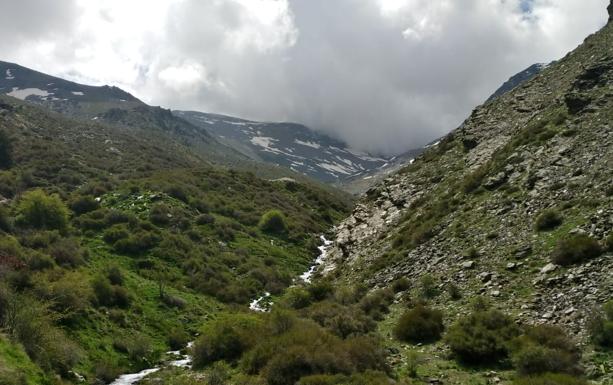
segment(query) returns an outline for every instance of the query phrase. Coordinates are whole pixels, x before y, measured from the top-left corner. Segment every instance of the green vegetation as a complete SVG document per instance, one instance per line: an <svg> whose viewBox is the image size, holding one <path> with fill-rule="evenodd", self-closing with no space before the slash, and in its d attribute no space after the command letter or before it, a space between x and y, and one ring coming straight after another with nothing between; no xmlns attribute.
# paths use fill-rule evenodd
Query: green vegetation
<svg viewBox="0 0 613 385"><path fill-rule="evenodd" d="M602 312L597 312L590 321L589 329L593 342L599 346L606 349L613 349L613 299L603 305Z"/></svg>
<svg viewBox="0 0 613 385"><path fill-rule="evenodd" d="M265 232L280 234L285 232L287 230L287 226L285 216L278 210L272 210L265 213L261 218L259 224L260 229Z"/></svg>
<svg viewBox="0 0 613 385"><path fill-rule="evenodd" d="M419 343L430 342L439 340L444 329L442 312L438 310L429 308L423 305L419 305L414 308L404 313L398 321L393 331L395 338L406 342Z"/></svg>
<svg viewBox="0 0 613 385"><path fill-rule="evenodd" d="M34 190L26 192L21 198L17 210L17 223L25 227L40 229L49 229L64 230L68 222L68 209L62 201L57 195L47 195L43 190Z"/></svg>
<svg viewBox="0 0 613 385"><path fill-rule="evenodd" d="M513 341L511 351L512 351L511 358L515 367L520 375L532 375L548 373L559 373L576 374L580 373L579 364L580 354L576 344L567 337L563 330L558 327L546 325L539 325L541 326L530 327L525 330L524 334Z"/></svg>
<svg viewBox="0 0 613 385"><path fill-rule="evenodd" d="M552 261L557 264L562 265L568 265L580 263L599 256L602 252L601 246L599 244L596 240L584 234L577 234L559 240L552 255Z"/></svg>
<svg viewBox="0 0 613 385"><path fill-rule="evenodd" d="M495 364L508 356L509 350L509 344L511 340L519 335L520 331L511 318L500 312L495 310L486 310L484 311L475 311L471 314L465 317L458 319L449 329L445 337L452 351L457 357L461 361L468 364L478 365L483 364Z"/></svg>
<svg viewBox="0 0 613 385"><path fill-rule="evenodd" d="M535 222L535 227L537 231L546 231L551 230L561 225L563 221L562 217L558 211L552 209L548 209L540 213Z"/></svg>
<svg viewBox="0 0 613 385"><path fill-rule="evenodd" d="M85 376L87 383L108 382L120 374L153 366L166 350L183 348L205 321L228 307L241 307L265 291L280 295L298 273L306 270L317 252L318 236L348 212L348 197L302 179L292 183L260 179L252 173L211 166L189 150L160 141L158 135L138 136L138 128L128 129L70 120L9 99L11 109L3 117L3 129L10 138L13 158L9 169L0 170L0 194L10 199L0 208L0 327L13 345L23 347L24 355L19 362L4 363L5 353L0 354L0 374L24 372L25 379L13 376L20 383L44 384L48 377L59 383L75 381L73 371ZM279 227L259 228L260 219L273 212L284 212L283 231L278 233Z"/></svg>

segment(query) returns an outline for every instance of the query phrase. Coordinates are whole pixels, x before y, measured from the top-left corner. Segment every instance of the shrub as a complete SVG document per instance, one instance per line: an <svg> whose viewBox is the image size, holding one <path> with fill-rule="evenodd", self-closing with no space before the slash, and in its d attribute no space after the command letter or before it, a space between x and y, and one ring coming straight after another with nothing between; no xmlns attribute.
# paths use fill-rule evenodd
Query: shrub
<svg viewBox="0 0 613 385"><path fill-rule="evenodd" d="M206 225L215 223L215 217L209 214L200 214L202 215L198 215L195 220L197 225Z"/></svg>
<svg viewBox="0 0 613 385"><path fill-rule="evenodd" d="M468 316L459 319L455 324L450 327L446 336L446 340L452 351L460 361L470 364L491 364L507 357L509 350L509 342L519 334L519 330L511 318L502 313L495 310L489 310L485 311L476 311Z"/></svg>
<svg viewBox="0 0 613 385"><path fill-rule="evenodd" d="M70 207L73 212L78 215L84 214L90 212L97 210L99 208L99 204L93 196L88 195L86 196L81 196L77 197L70 202Z"/></svg>
<svg viewBox="0 0 613 385"><path fill-rule="evenodd" d="M588 325L591 337L595 344L602 347L612 349L613 347L613 299L603 305L603 312L598 312L593 316Z"/></svg>
<svg viewBox="0 0 613 385"><path fill-rule="evenodd" d="M527 329L523 335L515 339L512 344L511 355L512 361L519 374L524 375L529 375L540 374L549 372L554 373L567 373L571 374L579 372L578 364L580 357L579 351L575 344L567 337L563 330L558 327L547 325L539 325Z"/></svg>
<svg viewBox="0 0 613 385"><path fill-rule="evenodd" d="M312 301L312 297L308 290L300 287L292 287L287 290L284 299L288 306L294 309L301 309L306 307L310 305Z"/></svg>
<svg viewBox="0 0 613 385"><path fill-rule="evenodd" d="M151 208L149 216L150 221L154 224L158 226L165 226L170 224L172 216L170 208L166 204L158 203Z"/></svg>
<svg viewBox="0 0 613 385"><path fill-rule="evenodd" d="M238 359L244 352L255 344L261 324L260 320L256 317L247 315L233 314L230 315L226 314L219 317L208 324L202 334L196 341L193 348L193 367L197 369L202 368L214 362L221 360L232 361Z"/></svg>
<svg viewBox="0 0 613 385"><path fill-rule="evenodd" d="M454 283L450 283L447 287L447 289L450 299L456 301L462 298L462 294L459 287Z"/></svg>
<svg viewBox="0 0 613 385"><path fill-rule="evenodd" d="M535 222L535 227L537 231L546 231L551 230L557 227L562 224L563 220L562 216L561 216L557 210L547 209L542 212L537 218Z"/></svg>
<svg viewBox="0 0 613 385"><path fill-rule="evenodd" d="M383 318L383 314L387 313L389 310L389 306L392 302L394 297L394 292L390 289L381 289L374 291L361 299L359 303L360 308L367 314L374 318L374 319L379 320Z"/></svg>
<svg viewBox="0 0 613 385"><path fill-rule="evenodd" d="M406 291L410 289L411 286L411 282L406 278L405 277L397 279L392 283L391 287L394 292L394 293L398 293Z"/></svg>
<svg viewBox="0 0 613 385"><path fill-rule="evenodd" d="M548 373L543 375L528 377L523 377L515 379L513 383L515 385L588 385L587 381L581 378L574 377L566 374Z"/></svg>
<svg viewBox="0 0 613 385"><path fill-rule="evenodd" d="M107 359L107 360L100 361L96 363L94 369L95 377L101 380L105 383L109 383L115 380L123 371L118 367L116 363L112 361Z"/></svg>
<svg viewBox="0 0 613 385"><path fill-rule="evenodd" d="M123 285L124 279L123 274L121 270L118 266L111 266L107 271L107 279L108 277L110 283L114 285Z"/></svg>
<svg viewBox="0 0 613 385"><path fill-rule="evenodd" d="M104 241L110 244L113 244L119 240L128 238L130 235L128 231L126 226L122 224L117 224L119 225L114 225L104 231L103 236Z"/></svg>
<svg viewBox="0 0 613 385"><path fill-rule="evenodd" d="M51 246L49 252L58 265L66 267L76 267L82 265L84 262L84 258L85 252L75 240L66 238L60 240Z"/></svg>
<svg viewBox="0 0 613 385"><path fill-rule="evenodd" d="M287 230L287 226L285 217L281 211L277 210L270 210L263 215L260 220L259 224L259 228L265 232L278 234L283 233Z"/></svg>
<svg viewBox="0 0 613 385"><path fill-rule="evenodd" d="M439 294L436 284L436 282L432 276L428 274L426 274L421 277L420 282L420 297L427 299L435 297Z"/></svg>
<svg viewBox="0 0 613 385"><path fill-rule="evenodd" d="M168 344L171 350L179 350L186 346L190 338L189 334L185 332L185 330L178 328L174 328L169 332L168 337Z"/></svg>
<svg viewBox="0 0 613 385"><path fill-rule="evenodd" d="M579 263L597 257L602 253L602 249L596 240L584 234L577 234L559 240L552 255L552 261L557 264L564 266Z"/></svg>
<svg viewBox="0 0 613 385"><path fill-rule="evenodd" d="M407 342L420 343L432 342L440 339L442 333L444 329L442 313L439 310L431 309L425 306L419 305L411 310L406 312L401 316L393 330L393 333L396 339Z"/></svg>
<svg viewBox="0 0 613 385"><path fill-rule="evenodd" d="M127 254L131 254L135 255L143 253L152 248L157 244L159 240L156 235L147 231L140 231L131 235L127 238L118 240L113 246L118 252Z"/></svg>
<svg viewBox="0 0 613 385"><path fill-rule="evenodd" d="M62 230L66 228L68 223L68 209L57 195L48 195L41 190L33 190L24 194L21 198L17 208L17 223L25 227L30 227L40 229L55 229Z"/></svg>

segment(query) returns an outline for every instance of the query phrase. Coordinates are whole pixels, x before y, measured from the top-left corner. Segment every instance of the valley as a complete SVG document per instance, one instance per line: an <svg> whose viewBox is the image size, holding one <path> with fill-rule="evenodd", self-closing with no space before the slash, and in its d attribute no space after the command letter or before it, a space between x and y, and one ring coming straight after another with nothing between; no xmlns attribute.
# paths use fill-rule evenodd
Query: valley
<svg viewBox="0 0 613 385"><path fill-rule="evenodd" d="M536 64L513 76L455 129L421 147L388 157L354 150L345 143L299 123L255 121L224 115L151 106L117 87L84 85L44 74L10 62L0 62L0 385L9 385L509 385L613 385L613 16L612 2L608 24L562 58L546 65Z"/></svg>

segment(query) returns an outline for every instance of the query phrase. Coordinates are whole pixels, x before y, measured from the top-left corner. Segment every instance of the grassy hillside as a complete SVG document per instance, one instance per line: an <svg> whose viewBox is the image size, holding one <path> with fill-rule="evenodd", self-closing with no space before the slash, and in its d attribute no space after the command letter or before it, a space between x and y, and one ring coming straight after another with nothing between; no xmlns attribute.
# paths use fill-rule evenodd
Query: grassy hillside
<svg viewBox="0 0 613 385"><path fill-rule="evenodd" d="M319 235L348 213L347 196L330 192L310 183L287 180L267 181L249 173L211 166L184 146L165 142L154 135L139 135L139 131L70 119L4 96L0 101L0 193L3 201L0 211L0 319L6 335L1 341L0 373L24 372L24 377L5 375L9 383L77 382L80 375L88 382L109 381L120 373L150 367L161 357L161 353L184 345L204 321L227 307L246 308L247 302L265 292L281 293L297 274L307 269L315 255Z"/></svg>

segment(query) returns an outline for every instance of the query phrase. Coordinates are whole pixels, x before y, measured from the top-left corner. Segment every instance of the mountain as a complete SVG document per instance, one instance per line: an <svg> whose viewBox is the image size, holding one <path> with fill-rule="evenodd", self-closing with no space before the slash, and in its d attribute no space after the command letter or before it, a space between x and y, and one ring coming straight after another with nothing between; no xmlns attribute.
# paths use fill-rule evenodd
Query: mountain
<svg viewBox="0 0 613 385"><path fill-rule="evenodd" d="M511 91L520 85L536 76L545 69L553 63L545 64L541 63L537 63L530 66L526 69L516 74L510 78L499 87L486 101L490 101L507 93Z"/></svg>
<svg viewBox="0 0 613 385"><path fill-rule="evenodd" d="M389 162L390 158L381 157L350 149L345 143L316 132L303 125L294 123L273 123L257 122L226 116L190 111L173 111L174 114L210 132L221 142L239 151L252 159L279 165L328 183L338 183L348 178L383 167Z"/></svg>
<svg viewBox="0 0 613 385"><path fill-rule="evenodd" d="M611 383L613 358L599 331L606 317L599 309L613 298L613 236L613 89L613 22L609 24L562 59L542 69L529 80L476 108L462 125L397 172L371 188L356 205L352 214L335 228L334 243L321 271L337 285L361 282L372 288L386 288L401 279L412 304L421 300L442 313L446 326L455 325L453 332L458 333L480 318L474 305L476 301L506 314L514 324L525 325L551 324L559 327L583 348L585 372L599 383ZM478 370L470 375L454 369L449 357L472 359L471 363L487 362L485 357L468 356L471 344L455 345L457 333L443 341L420 349L396 344L398 362L406 362L414 354L422 354L424 373L434 374L445 383L490 383L486 373ZM511 383L513 375L506 366L497 376L496 382ZM550 383L563 383L561 378Z"/></svg>

